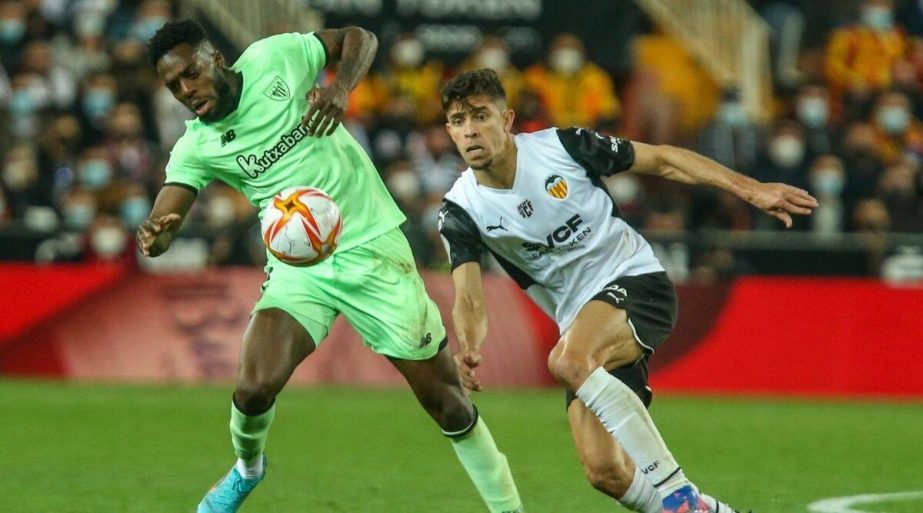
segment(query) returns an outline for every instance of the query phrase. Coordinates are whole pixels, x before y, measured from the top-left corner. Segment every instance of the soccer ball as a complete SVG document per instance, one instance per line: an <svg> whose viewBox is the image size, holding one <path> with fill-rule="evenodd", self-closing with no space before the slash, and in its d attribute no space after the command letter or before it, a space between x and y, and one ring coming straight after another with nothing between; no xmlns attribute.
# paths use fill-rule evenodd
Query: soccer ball
<svg viewBox="0 0 923 513"><path fill-rule="evenodd" d="M299 266L308 266L318 263L333 253L338 245L342 229L342 218L336 203L324 192L316 188L295 186L287 188L275 195L265 207L262 214L261 229L264 243L270 252L278 259L288 264Z"/></svg>

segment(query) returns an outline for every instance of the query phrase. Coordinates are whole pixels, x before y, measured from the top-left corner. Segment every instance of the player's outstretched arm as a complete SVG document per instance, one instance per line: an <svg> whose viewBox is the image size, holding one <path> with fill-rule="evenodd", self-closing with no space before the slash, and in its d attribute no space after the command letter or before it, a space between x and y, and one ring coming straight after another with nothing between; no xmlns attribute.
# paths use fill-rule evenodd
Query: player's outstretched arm
<svg viewBox="0 0 923 513"><path fill-rule="evenodd" d="M632 141L636 159L629 171L662 176L669 179L686 183L710 185L733 193L744 200L783 222L788 229L792 226L791 214L808 215L818 206L818 201L806 191L783 183L763 183L734 171L704 156L689 150L665 145L649 145Z"/></svg>
<svg viewBox="0 0 923 513"><path fill-rule="evenodd" d="M139 249L144 256L155 257L165 252L170 245L175 234L192 205L196 197L195 193L183 187L171 185L165 185L158 194L151 212L146 220L141 223L136 232L136 240Z"/></svg>
<svg viewBox="0 0 923 513"><path fill-rule="evenodd" d="M464 386L469 390L480 391L482 388L474 370L481 362L481 347L487 334L487 313L481 279L481 270L479 262L466 262L455 268L452 273L455 292L455 299L452 313L456 335L459 346L459 352L454 356Z"/></svg>
<svg viewBox="0 0 923 513"><path fill-rule="evenodd" d="M301 123L308 128L309 135L323 136L333 134L345 114L349 94L366 74L374 59L378 44L375 34L358 27L348 27L341 29L327 29L315 32L315 36L323 43L327 50L328 55L327 68L338 64L335 79L329 87L315 87L307 93L309 107Z"/></svg>

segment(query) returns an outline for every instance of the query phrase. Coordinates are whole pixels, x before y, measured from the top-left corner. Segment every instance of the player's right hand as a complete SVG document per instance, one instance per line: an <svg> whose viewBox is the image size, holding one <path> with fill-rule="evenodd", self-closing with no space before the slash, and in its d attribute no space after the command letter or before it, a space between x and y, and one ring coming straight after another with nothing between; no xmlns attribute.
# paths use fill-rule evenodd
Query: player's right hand
<svg viewBox="0 0 923 513"><path fill-rule="evenodd" d="M157 238L165 231L171 229L180 223L182 218L179 214L171 213L155 218L149 218L142 222L136 233L136 240L139 249L144 256L157 256L167 248L152 253L152 248Z"/></svg>
<svg viewBox="0 0 923 513"><path fill-rule="evenodd" d="M461 351L455 354L454 357L462 382L466 389L473 391L481 391L482 387L480 382L476 376L474 369L480 365L482 357L479 351L467 350L469 351Z"/></svg>

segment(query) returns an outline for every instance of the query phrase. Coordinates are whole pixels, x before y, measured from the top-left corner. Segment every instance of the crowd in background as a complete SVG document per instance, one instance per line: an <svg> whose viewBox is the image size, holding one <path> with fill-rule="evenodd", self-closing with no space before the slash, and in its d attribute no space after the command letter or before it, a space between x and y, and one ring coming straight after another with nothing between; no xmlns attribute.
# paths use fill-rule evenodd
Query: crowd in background
<svg viewBox="0 0 923 513"><path fill-rule="evenodd" d="M454 72L482 67L497 69L516 112L516 131L531 131L551 126L583 126L651 143L680 145L694 149L742 173L764 181L781 181L807 189L822 202L813 217L797 219L794 229L825 234L849 232L923 232L923 1L862 0L852 20L823 35L821 45L790 45L792 21L800 18L797 1L753 2L773 29L773 65L775 98L770 119L760 119L743 108L739 90L712 82L683 48L656 29L636 37L634 69L624 78L592 62L578 34L562 33L549 41L543 58L518 67L502 37L486 36L467 58L457 64L433 58L410 33L382 44L375 67L351 95L346 125L373 158L391 192L410 220L404 228L422 264L439 268L446 262L434 225L439 202L464 166L445 130L438 93L442 83ZM193 115L171 97L145 58L145 43L164 22L175 15L174 6L163 0L124 1L96 0L0 0L0 173L0 231L13 225L56 237L35 256L41 260L90 260L134 257L130 234L149 211L171 148ZM609 189L629 223L644 231L779 230L782 225L727 194L624 173L609 180ZM209 235L206 259L211 264L260 263L263 254L253 207L226 186L216 183L201 192L188 225L204 227Z"/></svg>

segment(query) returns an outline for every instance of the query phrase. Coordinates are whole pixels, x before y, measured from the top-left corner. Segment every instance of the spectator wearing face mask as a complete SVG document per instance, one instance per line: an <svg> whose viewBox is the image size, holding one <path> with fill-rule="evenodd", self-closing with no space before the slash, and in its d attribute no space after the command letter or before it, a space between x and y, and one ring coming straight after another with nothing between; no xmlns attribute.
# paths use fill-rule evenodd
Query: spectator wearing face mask
<svg viewBox="0 0 923 513"><path fill-rule="evenodd" d="M836 101L845 98L861 103L867 100L873 93L887 89L891 85L893 65L904 56L906 49L905 37L901 29L895 25L892 0L864 0L860 7L858 22L836 30L832 34L826 50L825 63L826 76L831 94Z"/></svg>
<svg viewBox="0 0 923 513"><path fill-rule="evenodd" d="M51 104L50 96L40 77L34 73L28 72L19 72L12 77L9 99L5 109L5 118L3 122L6 134L18 141L26 141L31 140L37 136L44 116L48 111Z"/></svg>
<svg viewBox="0 0 923 513"><path fill-rule="evenodd" d="M58 206L64 230L80 233L85 232L96 218L98 207L95 194L91 191L80 187L76 187L67 192L61 199Z"/></svg>
<svg viewBox="0 0 923 513"><path fill-rule="evenodd" d="M24 47L22 61L22 70L29 73L33 73L39 80L40 87L46 90L42 93L48 97L50 105L58 109L66 109L72 104L76 95L77 85L73 74L59 63L55 61L50 44L45 41L32 41Z"/></svg>
<svg viewBox="0 0 923 513"><path fill-rule="evenodd" d="M746 174L751 174L759 151L759 127L748 116L741 102L739 93L736 88L727 88L722 95L722 100L714 116L702 130L699 149L702 154L736 171Z"/></svg>
<svg viewBox="0 0 923 513"><path fill-rule="evenodd" d="M801 124L804 129L805 142L809 152L814 155L821 155L833 152L835 146L833 125L830 114L830 101L828 92L824 86L817 84L808 84L801 87L794 102L794 116Z"/></svg>
<svg viewBox="0 0 923 513"><path fill-rule="evenodd" d="M510 107L519 113L519 99L525 85L525 79L522 72L511 62L510 48L502 38L495 36L485 36L459 68L459 72L470 71L483 68L488 68L496 71L506 92L507 102Z"/></svg>
<svg viewBox="0 0 923 513"><path fill-rule="evenodd" d="M810 219L810 227L812 232L824 235L842 233L845 228L847 212L847 205L843 198L845 188L846 176L841 158L828 154L817 157L811 165L808 177L808 191L817 198L820 205L814 211Z"/></svg>
<svg viewBox="0 0 923 513"><path fill-rule="evenodd" d="M109 115L113 110L118 100L118 85L114 76L104 72L97 72L89 75L84 82L78 106L79 115L87 137L88 141L97 142L102 139L107 123Z"/></svg>
<svg viewBox="0 0 923 513"><path fill-rule="evenodd" d="M546 62L539 62L527 69L525 74L526 84L539 95L549 115L552 124L559 126L578 126L601 129L614 127L621 112L621 107L614 90L612 79L602 68L587 60L582 42L573 34L565 33L557 36L550 46Z"/></svg>
<svg viewBox="0 0 923 513"><path fill-rule="evenodd" d="M909 100L904 94L897 92L888 92L879 97L873 112L873 124L876 135L876 150L882 162L887 165L897 163L907 156L913 156L919 159L923 159L923 124L913 117Z"/></svg>
<svg viewBox="0 0 923 513"><path fill-rule="evenodd" d="M806 189L808 185L807 180L807 168L811 156L807 154L803 129L797 122L790 120L784 120L777 123L772 130L765 148L757 158L752 177L763 182L783 182L799 188ZM807 218L798 218L793 225L794 229L806 229L808 225ZM764 223L757 218L757 227L762 228L777 229L773 223Z"/></svg>
<svg viewBox="0 0 923 513"><path fill-rule="evenodd" d="M879 181L875 195L881 200L887 209L892 222L892 231L914 233L923 232L923 197L917 189L917 178L920 172L920 164L905 159L886 168Z"/></svg>
<svg viewBox="0 0 923 513"><path fill-rule="evenodd" d="M26 40L27 27L26 22L26 16L27 12L22 2L13 0L0 1L0 63L9 70L19 69L23 46Z"/></svg>
<svg viewBox="0 0 923 513"><path fill-rule="evenodd" d="M93 263L125 264L135 262L135 248L131 241L129 233L124 228L120 219L114 216L106 215L98 215L91 224L87 233L85 251L83 261Z"/></svg>

